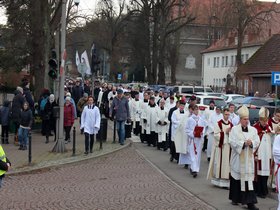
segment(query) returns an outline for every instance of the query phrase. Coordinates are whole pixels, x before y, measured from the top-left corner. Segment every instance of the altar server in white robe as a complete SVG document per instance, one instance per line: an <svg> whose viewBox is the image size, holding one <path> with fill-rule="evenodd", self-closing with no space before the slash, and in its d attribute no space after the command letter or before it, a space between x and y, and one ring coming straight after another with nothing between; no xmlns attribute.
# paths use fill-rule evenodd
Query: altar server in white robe
<svg viewBox="0 0 280 210"><path fill-rule="evenodd" d="M240 123L233 127L229 135L229 142L232 148L231 155L230 166L231 170L230 185L229 199L232 200L232 205L238 205L239 202L244 205L247 204L249 210L259 210L254 204L258 202L255 194L253 185L254 177L254 153L258 147L260 142L259 137L255 128L249 125L249 110L244 104L238 111L240 119Z"/></svg>
<svg viewBox="0 0 280 210"><path fill-rule="evenodd" d="M169 127L168 120L168 114L169 110L165 107L165 100L163 99L161 99L159 103L159 107L157 107L157 120L156 118L157 124L157 132L158 136L157 147L159 151L162 147L164 151L166 151L168 147L167 141L168 127Z"/></svg>
<svg viewBox="0 0 280 210"><path fill-rule="evenodd" d="M197 175L200 169L201 152L202 150L203 141L207 124L205 120L197 113L199 113L199 109L197 105L193 105L193 113L188 119L186 123L186 132L188 136L189 145L189 149L191 161L191 165L190 170L194 178L198 176Z"/></svg>
<svg viewBox="0 0 280 210"><path fill-rule="evenodd" d="M274 144L274 140L279 133L280 135L280 108L276 108L274 112L273 117L271 117L268 121L268 123L271 129L272 129L272 133L271 140L272 145ZM274 174L272 174L272 187L275 191L276 187L276 178L274 178ZM273 160L272 166L273 168L275 164Z"/></svg>
<svg viewBox="0 0 280 210"><path fill-rule="evenodd" d="M144 116L143 120L145 127L146 131L146 135L147 141L148 146L152 145L155 147L156 147L157 137L157 110L157 105L155 102L155 98L152 96L151 96L148 104L145 111L144 112Z"/></svg>
<svg viewBox="0 0 280 210"><path fill-rule="evenodd" d="M181 138L179 144L178 142L177 150L179 154L179 160L178 164L181 165L185 165L184 168L188 169L188 167L191 163L191 159L189 149L189 143L188 136L186 132L186 127L188 126L187 121L189 117L193 114L193 107L196 105L189 105L188 112L185 113L186 116L184 122L184 127L181 128L185 130L181 131L184 132Z"/></svg>
<svg viewBox="0 0 280 210"><path fill-rule="evenodd" d="M89 152L91 153L93 152L94 136L96 134L97 134L100 128L100 125L101 121L99 108L94 104L94 100L92 96L89 96L88 99L88 105L84 107L81 117L81 125L80 129L84 129L85 141L85 152L86 156Z"/></svg>
<svg viewBox="0 0 280 210"><path fill-rule="evenodd" d="M135 94L135 98L131 100L129 104L130 104L131 110L131 118L133 125L133 133L137 136L139 135L141 131L140 128L140 124L141 110L141 106L140 108L141 103L139 99L139 94L137 91Z"/></svg>
<svg viewBox="0 0 280 210"><path fill-rule="evenodd" d="M254 126L257 130L260 140L260 144L254 154L255 156L255 191L259 197L264 198L267 196L268 192L267 181L268 183L268 177L270 176L272 160L272 155L271 134L271 129L269 125L268 126L269 111L267 108L263 107L259 110L259 122L257 122Z"/></svg>
<svg viewBox="0 0 280 210"><path fill-rule="evenodd" d="M229 120L229 110L228 108L224 108L223 113L223 119L219 120L214 126L214 143L209 166L207 178L211 179L211 183L217 186L222 187L229 187L230 162L230 152L229 137L229 133L231 129L233 126L231 122Z"/></svg>
<svg viewBox="0 0 280 210"><path fill-rule="evenodd" d="M218 121L222 119L223 118L223 114L221 112L221 107L217 106L215 110L210 115L208 119L207 130L208 137L207 148L207 158L209 162L210 160L212 150L212 148L214 141L214 128Z"/></svg>
<svg viewBox="0 0 280 210"><path fill-rule="evenodd" d="M240 118L235 112L235 105L233 104L229 104L229 108L230 114L229 119L234 126L238 124L239 124Z"/></svg>
<svg viewBox="0 0 280 210"><path fill-rule="evenodd" d="M183 149L186 150L186 148L181 146L182 145L182 141L186 141L185 140L184 126L187 118L188 118L188 114L185 110L185 102L184 100L180 100L180 102L179 109L175 110L172 115L171 118L172 125L171 130L171 141L174 142L173 146L171 149L171 155L174 159L176 157L178 161L178 158L179 156L178 152Z"/></svg>
<svg viewBox="0 0 280 210"><path fill-rule="evenodd" d="M149 99L149 95L146 91L143 95L143 100L142 100L140 99L140 95L139 93L139 98L141 101L140 104L140 117L141 115L140 122L141 129L140 138L141 142L144 143L146 140L147 142L146 129L146 123L145 125L144 120L146 117L146 109L148 105Z"/></svg>
<svg viewBox="0 0 280 210"><path fill-rule="evenodd" d="M279 171L280 167L280 136L279 134L275 137L273 147L273 154L275 165L276 166L275 169L275 177L277 181L276 182L278 186L275 187L278 189L278 206L277 210L280 210L280 191L279 189L280 185L279 187L280 181L280 169Z"/></svg>

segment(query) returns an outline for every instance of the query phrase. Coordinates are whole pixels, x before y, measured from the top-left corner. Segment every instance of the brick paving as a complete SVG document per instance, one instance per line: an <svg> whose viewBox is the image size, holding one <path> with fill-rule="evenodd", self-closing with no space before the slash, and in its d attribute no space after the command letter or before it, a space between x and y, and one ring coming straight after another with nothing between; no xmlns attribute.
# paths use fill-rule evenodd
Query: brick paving
<svg viewBox="0 0 280 210"><path fill-rule="evenodd" d="M14 140L13 134L9 134L9 140L10 144L2 144L7 156L10 160L12 164L12 168L11 173L24 170L36 167L48 165L56 165L59 161L59 163L69 159L73 160L78 159L85 158L84 151L84 135L80 134L79 125L77 119L75 123L76 131L76 155L73 159L72 154L72 150L73 142L66 144L67 153L52 153L51 151L55 143L53 141L54 137L50 137L50 143L45 144L45 137L40 134L39 131L32 131L32 163L29 167L28 162L28 150L22 151L17 149L19 148L13 144ZM113 126L112 122L108 122L108 128L107 141L103 143L103 150L99 150L99 142L95 142L94 147L93 154L87 156L96 156L102 154L104 154L117 149L121 147L118 143L113 144ZM73 128L71 134L71 141L72 139L72 134Z"/></svg>
<svg viewBox="0 0 280 210"><path fill-rule="evenodd" d="M189 209L194 210L213 209L201 200L178 187L148 163L142 156L138 154L133 146L131 146L111 154L97 158L62 166L62 167L39 171L31 174L11 175L5 178L3 187L0 191L0 202L1 209L86 209L160 209Z"/></svg>

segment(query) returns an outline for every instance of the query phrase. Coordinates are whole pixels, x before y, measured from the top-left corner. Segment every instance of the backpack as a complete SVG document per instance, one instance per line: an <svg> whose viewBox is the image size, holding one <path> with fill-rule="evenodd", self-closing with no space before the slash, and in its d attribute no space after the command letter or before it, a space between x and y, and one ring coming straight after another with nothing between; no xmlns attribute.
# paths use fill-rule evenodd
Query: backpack
<svg viewBox="0 0 280 210"><path fill-rule="evenodd" d="M43 98L41 101L40 106L40 111L44 111L45 106L48 101L48 97L45 97L47 98Z"/></svg>

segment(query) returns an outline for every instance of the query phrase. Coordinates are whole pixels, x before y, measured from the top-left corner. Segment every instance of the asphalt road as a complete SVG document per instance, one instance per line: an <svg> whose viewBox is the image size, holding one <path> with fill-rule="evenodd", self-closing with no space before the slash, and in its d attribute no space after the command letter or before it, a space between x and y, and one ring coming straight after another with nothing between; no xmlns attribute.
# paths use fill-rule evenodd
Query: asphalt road
<svg viewBox="0 0 280 210"><path fill-rule="evenodd" d="M179 185L186 189L199 198L217 209L222 210L231 210L246 209L246 206L232 206L228 197L229 191L226 189L216 187L210 184L210 180L206 179L208 167L208 162L206 157L206 153L202 153L201 164L201 171L195 179L191 176L189 171L182 166L180 166L175 162L169 162L169 152L159 151L155 148L149 147L145 144L139 143L136 142L134 144L138 151L161 171L165 174L172 180ZM278 201L273 199L269 198L264 199L258 198L258 202L257 206L262 210L277 210Z"/></svg>

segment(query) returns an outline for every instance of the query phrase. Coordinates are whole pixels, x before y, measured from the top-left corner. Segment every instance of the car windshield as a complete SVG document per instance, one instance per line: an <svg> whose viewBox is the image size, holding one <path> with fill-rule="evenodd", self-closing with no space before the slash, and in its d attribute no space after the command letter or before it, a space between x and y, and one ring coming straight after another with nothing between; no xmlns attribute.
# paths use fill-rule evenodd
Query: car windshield
<svg viewBox="0 0 280 210"><path fill-rule="evenodd" d="M204 88L200 87L195 87L194 90L194 92L204 92Z"/></svg>
<svg viewBox="0 0 280 210"><path fill-rule="evenodd" d="M243 104L249 101L248 100L247 98L237 98L233 100L232 103L233 103L236 104L234 103L239 104Z"/></svg>
<svg viewBox="0 0 280 210"><path fill-rule="evenodd" d="M244 96L232 96L233 101L234 100L240 98L244 98Z"/></svg>
<svg viewBox="0 0 280 210"><path fill-rule="evenodd" d="M193 88L189 87L191 88L182 88L181 93L193 93Z"/></svg>
<svg viewBox="0 0 280 210"><path fill-rule="evenodd" d="M257 106L262 106L269 105L269 102L261 99L252 99L250 103L251 104Z"/></svg>
<svg viewBox="0 0 280 210"><path fill-rule="evenodd" d="M222 99L214 98L206 98L202 101L205 102L202 104L207 105L209 105L210 101L212 101L213 100L215 104L215 106L219 106L223 107L226 106L226 102Z"/></svg>

